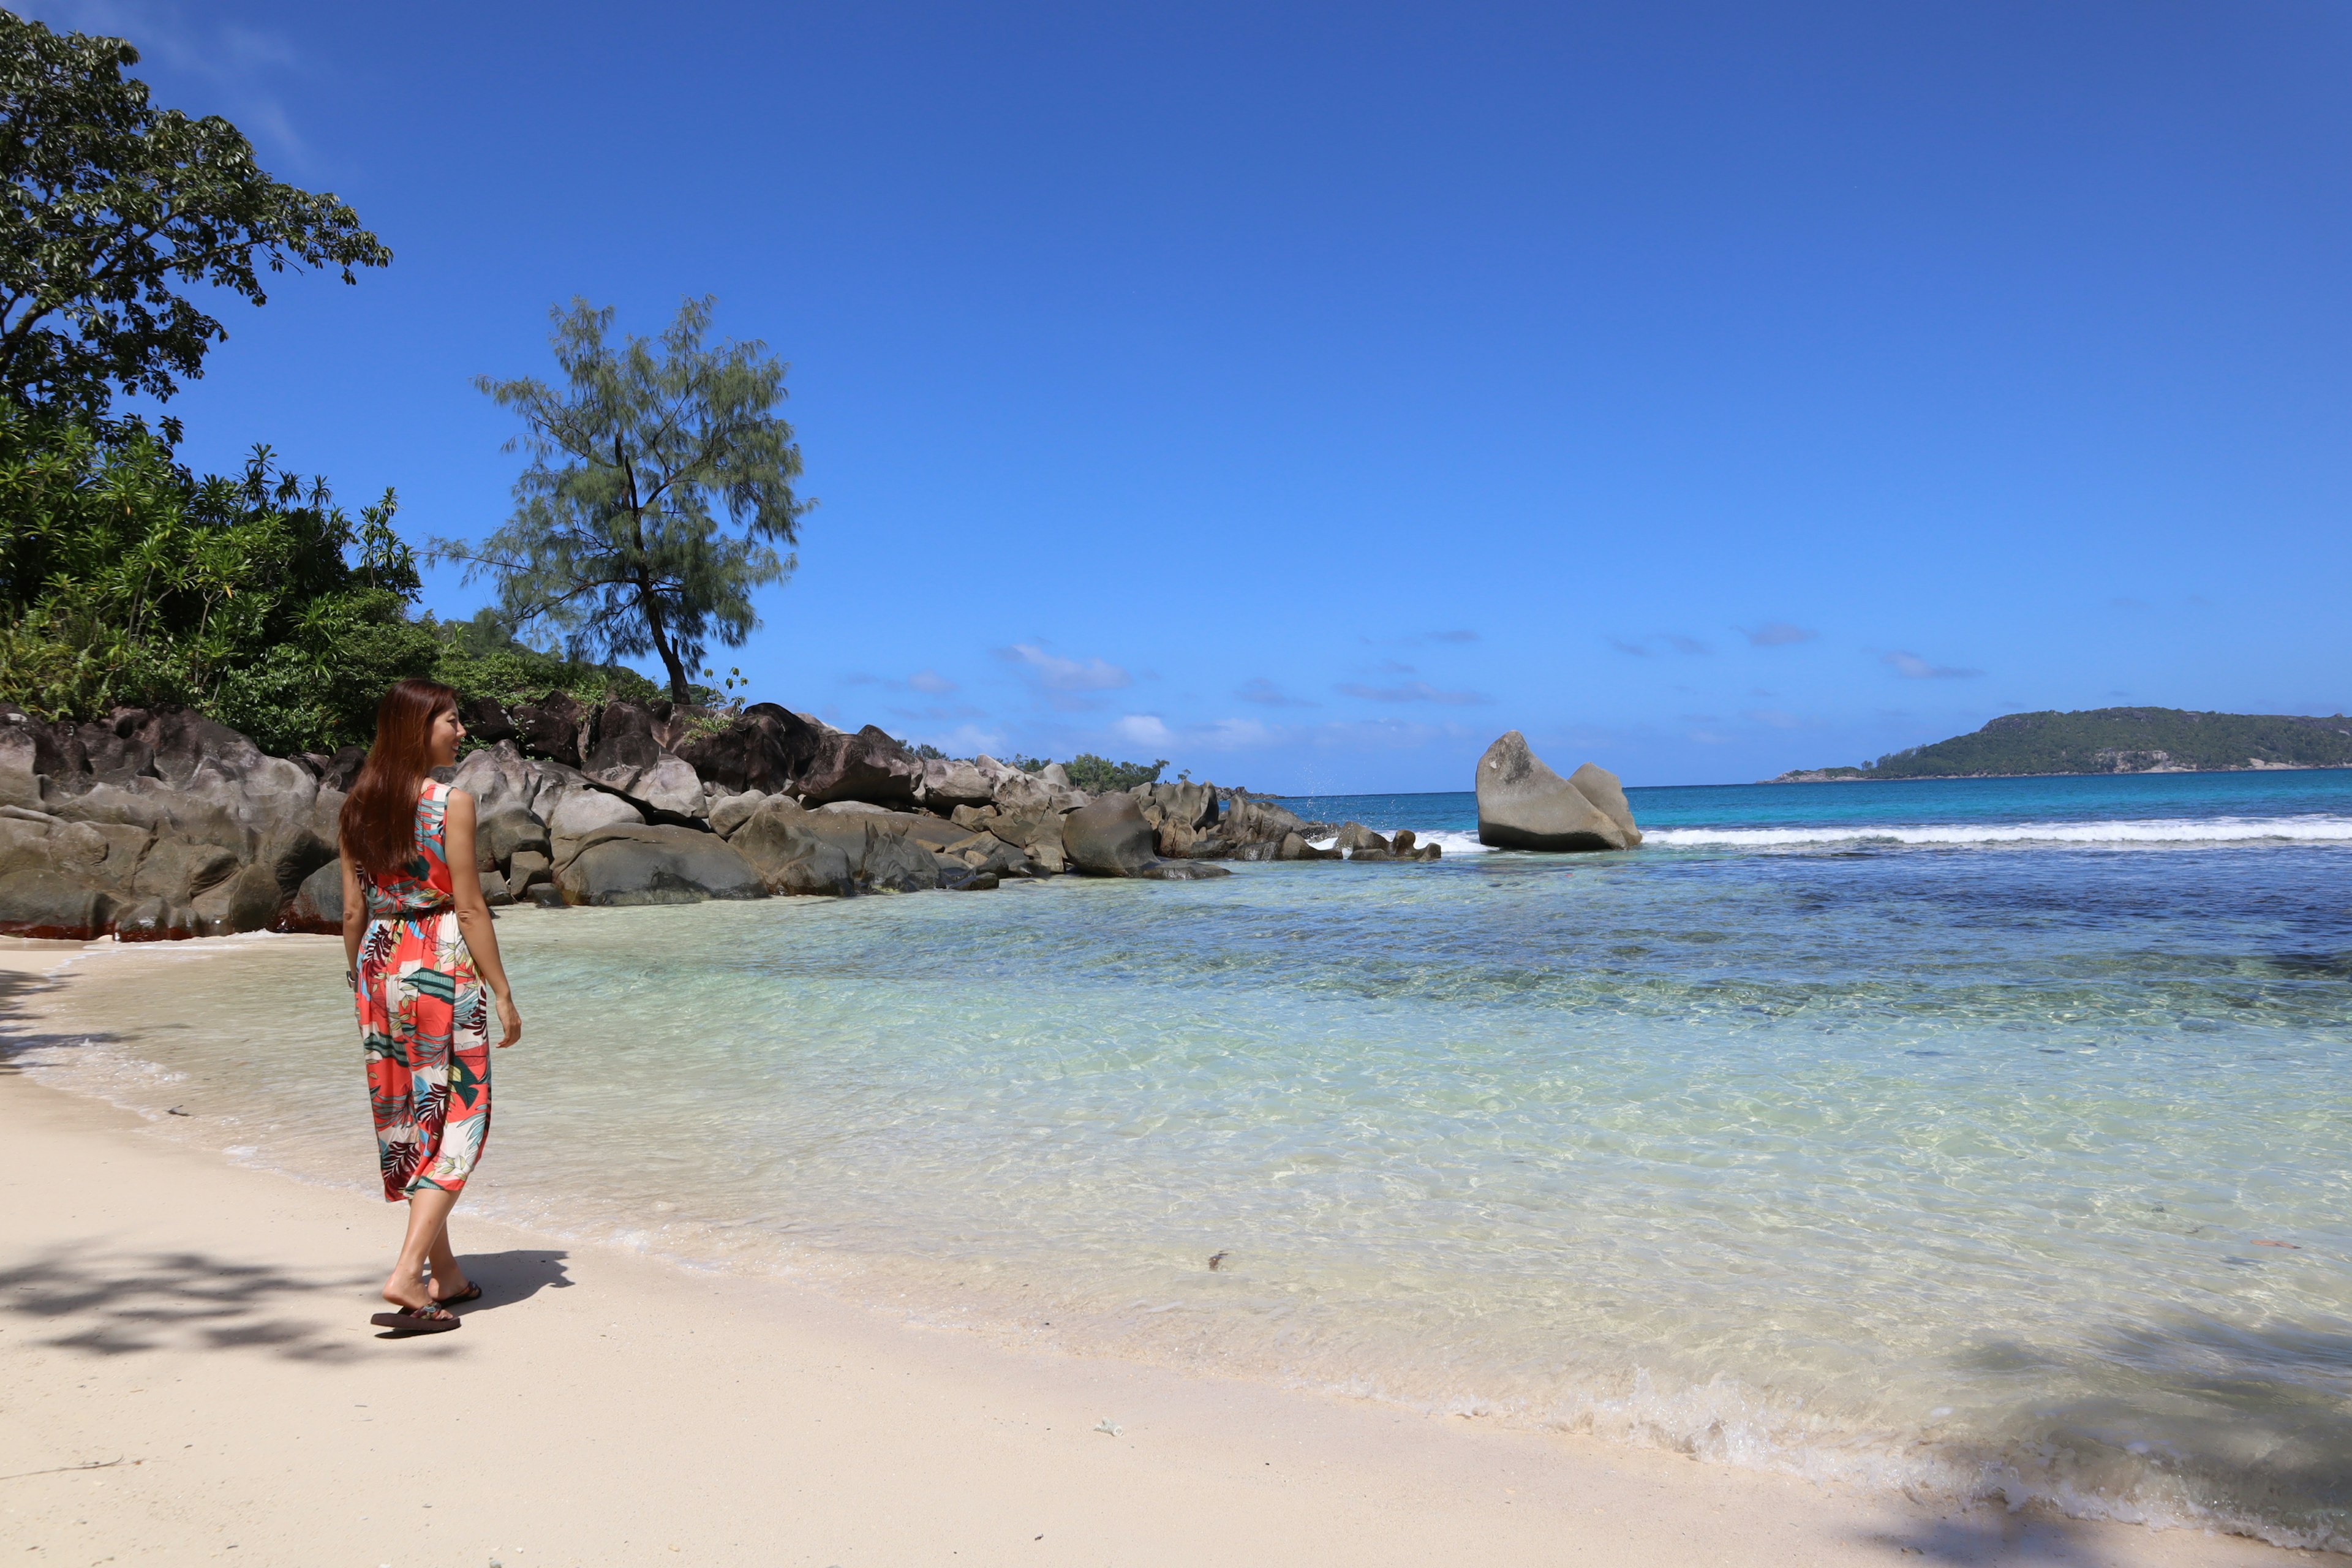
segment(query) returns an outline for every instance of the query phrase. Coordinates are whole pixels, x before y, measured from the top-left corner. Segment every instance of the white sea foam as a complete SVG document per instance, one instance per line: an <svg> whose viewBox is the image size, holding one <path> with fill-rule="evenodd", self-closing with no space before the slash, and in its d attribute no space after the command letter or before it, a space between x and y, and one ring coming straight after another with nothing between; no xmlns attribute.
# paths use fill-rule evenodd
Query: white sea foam
<svg viewBox="0 0 2352 1568"><path fill-rule="evenodd" d="M1488 847L1479 842L1475 832L1453 830L1415 830L1416 839L1421 844L1438 844L1447 857L1487 852ZM1327 836L1308 840L1311 847L1327 850L1336 843L1336 836ZM1375 829L1384 837L1392 838L1398 828Z"/></svg>
<svg viewBox="0 0 2352 1568"><path fill-rule="evenodd" d="M2219 817L2082 822L1901 826L1876 824L1746 828L1722 827L1667 827L1646 830L1645 842L1654 846L1777 848L1879 843L1955 847L2043 844L2108 847L2215 844L2352 844L2352 818L2315 816L2284 818Z"/></svg>

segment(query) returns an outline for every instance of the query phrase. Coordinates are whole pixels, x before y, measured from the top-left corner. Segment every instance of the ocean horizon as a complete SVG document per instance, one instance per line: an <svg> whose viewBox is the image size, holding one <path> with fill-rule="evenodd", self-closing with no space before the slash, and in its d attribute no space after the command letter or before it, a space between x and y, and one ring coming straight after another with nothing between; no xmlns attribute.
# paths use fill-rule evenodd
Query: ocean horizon
<svg viewBox="0 0 2352 1568"><path fill-rule="evenodd" d="M1056 879L986 894L512 912L499 930L530 1034L498 1062L499 1119L466 1207L559 1237L633 1247L697 1267L777 1273L924 1321L1024 1342L1252 1376L1478 1419L1580 1432L1829 1480L2352 1550L2352 1183L2343 1131L2352 1110L2352 771L1633 787L1643 849L1572 857L1484 850L1469 793L1285 798L1303 817L1413 832L1445 847L1436 863L1262 863L1197 884ZM348 994L316 940L252 937L96 951L12 1053L38 1079L135 1108L245 1162L365 1192L374 1172Z"/></svg>

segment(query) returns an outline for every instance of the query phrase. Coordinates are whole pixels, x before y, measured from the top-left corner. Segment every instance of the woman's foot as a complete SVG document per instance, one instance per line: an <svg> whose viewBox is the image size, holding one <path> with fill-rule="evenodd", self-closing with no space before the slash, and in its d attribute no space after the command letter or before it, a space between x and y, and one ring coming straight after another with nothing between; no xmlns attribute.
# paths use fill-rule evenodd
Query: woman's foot
<svg viewBox="0 0 2352 1568"><path fill-rule="evenodd" d="M461 1274L455 1285L446 1289L440 1276L435 1275L429 1282L436 1302L446 1306L464 1304L479 1299L482 1293L478 1284L467 1282Z"/></svg>
<svg viewBox="0 0 2352 1568"><path fill-rule="evenodd" d="M404 1273L396 1269L389 1278L381 1293L383 1300L397 1309L422 1309L433 1307L436 1301L421 1269L412 1273Z"/></svg>

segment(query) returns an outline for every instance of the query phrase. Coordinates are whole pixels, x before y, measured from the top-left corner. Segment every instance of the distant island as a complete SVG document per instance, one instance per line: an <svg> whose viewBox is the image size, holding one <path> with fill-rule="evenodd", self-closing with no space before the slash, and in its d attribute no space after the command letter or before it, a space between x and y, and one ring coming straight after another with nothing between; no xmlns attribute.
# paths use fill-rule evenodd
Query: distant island
<svg viewBox="0 0 2352 1568"><path fill-rule="evenodd" d="M1790 771L1765 783L1825 783L1877 780L2352 767L2352 720L2345 716L2246 715L2134 707L2067 712L2043 711L1999 716L1975 732L1888 754L1869 764Z"/></svg>

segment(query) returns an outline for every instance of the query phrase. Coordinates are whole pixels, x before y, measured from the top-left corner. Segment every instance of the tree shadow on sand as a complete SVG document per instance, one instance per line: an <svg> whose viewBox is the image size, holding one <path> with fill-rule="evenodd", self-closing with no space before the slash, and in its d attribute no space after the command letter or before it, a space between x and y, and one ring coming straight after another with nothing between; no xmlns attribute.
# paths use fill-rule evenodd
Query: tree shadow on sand
<svg viewBox="0 0 2352 1568"><path fill-rule="evenodd" d="M2238 1321L2173 1307L2137 1322L2111 1326L2083 1350L2047 1354L2016 1344L1982 1344L1955 1361L1964 1369L2012 1374L2020 1404L2031 1400L2033 1422L2000 1447L1970 1456L1991 1468L2017 1468L2037 1498L2064 1491L2132 1500L2156 1513L2203 1520L2226 1530L2259 1528L2273 1538L2337 1552L2352 1545L2352 1323L2249 1315ZM1935 1562L2092 1563L2109 1560L2090 1537L2072 1535L2037 1506L2008 1525L1978 1518L1886 1540Z"/></svg>
<svg viewBox="0 0 2352 1568"><path fill-rule="evenodd" d="M341 1318L322 1321L321 1308L341 1313L346 1302L353 1315L382 1309L374 1295L380 1275L308 1275L267 1264L235 1263L193 1251L145 1254L94 1254L79 1248L58 1248L0 1271L0 1317L31 1321L52 1331L37 1342L56 1348L110 1358L168 1349L262 1353L297 1362L337 1363L366 1353ZM515 1305L545 1289L569 1287L562 1251L517 1250L466 1256L460 1260L485 1292L466 1312Z"/></svg>
<svg viewBox="0 0 2352 1568"><path fill-rule="evenodd" d="M2007 1515L1997 1518L1974 1517L1935 1521L1906 1531L1875 1533L1863 1538L1865 1542L1953 1568L2116 1568L2116 1538L2115 1526L2068 1520Z"/></svg>

